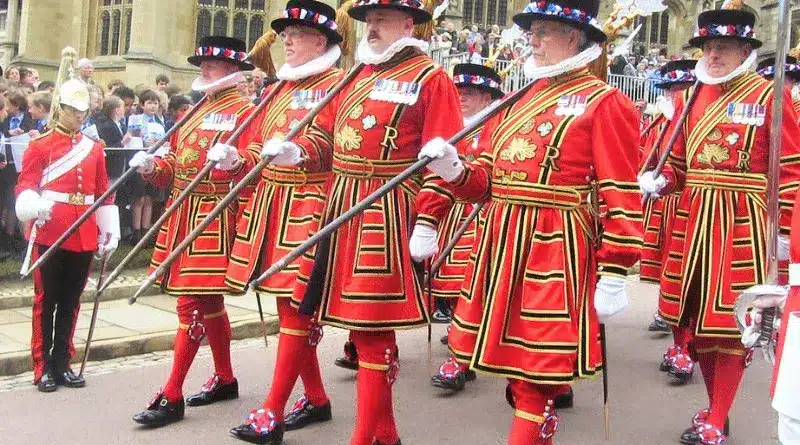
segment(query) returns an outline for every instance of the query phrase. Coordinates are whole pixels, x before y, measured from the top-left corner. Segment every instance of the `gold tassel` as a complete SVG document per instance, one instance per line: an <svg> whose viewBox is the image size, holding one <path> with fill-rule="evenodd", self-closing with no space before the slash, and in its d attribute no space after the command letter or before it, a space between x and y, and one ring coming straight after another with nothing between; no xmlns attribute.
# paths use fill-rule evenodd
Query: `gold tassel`
<svg viewBox="0 0 800 445"><path fill-rule="evenodd" d="M74 77L74 66L75 62L78 58L78 53L74 48L67 46L62 51L61 56L61 60L56 79L55 89L52 98L49 120L48 127L52 128L60 115L61 111L60 100L61 102L60 94L61 88L64 83Z"/></svg>
<svg viewBox="0 0 800 445"><path fill-rule="evenodd" d="M355 21L349 16L348 11L354 4L356 0L347 0L336 10L336 22L339 34L342 36L343 40L339 45L342 53L340 60L340 67L345 70L349 70L355 63L355 48L357 41Z"/></svg>
<svg viewBox="0 0 800 445"><path fill-rule="evenodd" d="M433 20L426 22L426 23L415 25L413 34L414 38L425 41L429 41L433 33L434 26L435 24ZM432 15L435 8L437 4L437 0L424 0L425 11L426 10Z"/></svg>
<svg viewBox="0 0 800 445"><path fill-rule="evenodd" d="M277 39L277 34L274 30L270 30L259 38L249 53L250 58L254 66L255 66L264 72L266 77L273 78L275 77L276 70L271 53L271 48Z"/></svg>

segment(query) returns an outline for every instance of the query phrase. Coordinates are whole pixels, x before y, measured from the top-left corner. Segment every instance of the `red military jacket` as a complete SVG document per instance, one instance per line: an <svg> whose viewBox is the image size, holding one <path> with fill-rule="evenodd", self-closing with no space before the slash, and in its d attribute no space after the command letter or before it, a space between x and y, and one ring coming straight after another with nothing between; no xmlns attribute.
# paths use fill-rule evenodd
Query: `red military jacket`
<svg viewBox="0 0 800 445"><path fill-rule="evenodd" d="M366 66L331 102L319 115L306 134L295 140L305 151L311 163L333 151L333 179L323 215L323 223L330 222L415 162L422 145L436 137L447 138L462 128L462 118L456 89L448 75L426 55L413 48L405 48L386 64ZM412 264L408 244L418 210L415 200L422 183L421 175L406 182L335 232L331 238L328 265L320 315L321 322L351 329L372 330L409 328L424 325L429 318L420 280ZM300 280L307 280L313 267L309 261L301 263Z"/></svg>
<svg viewBox="0 0 800 445"><path fill-rule="evenodd" d="M740 335L735 323L732 308L738 294L752 285L763 283L766 278L766 205L770 130L774 84L749 71L730 82L719 85L701 85L697 98L677 139L664 172L670 185L665 194L675 189L683 190L678 202L673 233L661 280L660 314L670 323L678 323L689 306L689 298L698 298L700 307L696 335L736 338ZM789 233L792 206L800 179L800 130L789 93L784 92L780 181L779 193L780 205L779 226L783 236ZM676 104L676 116L682 112L683 101ZM694 280L700 284L693 288Z"/></svg>
<svg viewBox="0 0 800 445"><path fill-rule="evenodd" d="M108 190L109 180L106 172L105 155L102 145L93 141L79 133L70 133L62 127L58 127L31 141L23 157L23 167L14 190L17 196L24 190L32 190L40 194L45 190L68 194L77 202L82 200L85 195L98 197ZM51 245L88 209L89 205L57 202L52 209L52 218L39 228L35 244L47 246ZM65 251L84 252L97 250L99 232L96 222L96 218L93 214L61 246ZM49 172L50 181L42 187L43 177ZM113 195L106 200L105 204L110 205L114 202Z"/></svg>
<svg viewBox="0 0 800 445"><path fill-rule="evenodd" d="M177 131L172 135L170 152L162 158L156 158L155 172L144 177L157 186L163 188L173 184L173 192L167 206L183 191L205 164L207 151L217 142L226 143L235 128L239 127L253 109L249 100L237 91L235 87L230 87L216 93ZM235 231L237 204L232 204L189 245L159 282L166 280L165 291L172 295L195 294L217 294L228 291L224 282ZM172 251L211 211L231 189L232 183L242 178L258 160L258 155L240 149L240 156L245 160L238 169L231 171L212 169L209 178L203 181L169 218L159 232L150 267L157 268ZM248 141L239 141L244 147Z"/></svg>

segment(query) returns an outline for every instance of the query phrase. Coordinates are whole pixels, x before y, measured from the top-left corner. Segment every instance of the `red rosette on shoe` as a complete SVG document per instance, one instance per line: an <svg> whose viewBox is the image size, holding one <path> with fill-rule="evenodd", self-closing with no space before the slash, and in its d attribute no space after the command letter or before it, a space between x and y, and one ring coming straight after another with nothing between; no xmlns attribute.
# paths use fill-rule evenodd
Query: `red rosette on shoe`
<svg viewBox="0 0 800 445"><path fill-rule="evenodd" d="M309 331L308 342L309 346L316 347L321 341L324 335L323 331L323 327L319 324L315 322L312 322L309 327Z"/></svg>
<svg viewBox="0 0 800 445"><path fill-rule="evenodd" d="M266 435L277 428L278 424L275 414L271 411L262 408L252 410L245 420L244 424L259 435Z"/></svg>
<svg viewBox="0 0 800 445"><path fill-rule="evenodd" d="M699 445L724 445L727 441L727 437L723 433L723 432L714 426L708 423L704 423L697 427L696 431L700 439Z"/></svg>

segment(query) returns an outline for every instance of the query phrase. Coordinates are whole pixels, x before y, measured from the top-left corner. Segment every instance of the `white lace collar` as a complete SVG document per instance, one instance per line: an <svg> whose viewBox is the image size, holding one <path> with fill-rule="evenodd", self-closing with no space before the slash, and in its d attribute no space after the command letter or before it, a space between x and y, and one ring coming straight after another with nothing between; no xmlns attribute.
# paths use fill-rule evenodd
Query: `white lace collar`
<svg viewBox="0 0 800 445"><path fill-rule="evenodd" d="M595 43L588 48L576 55L550 66L536 67L533 55L525 61L523 70L526 77L530 80L536 80L544 78L551 78L566 73L570 72L587 65L598 58L602 53L602 47Z"/></svg>
<svg viewBox="0 0 800 445"><path fill-rule="evenodd" d="M288 63L284 63L276 73L276 77L281 80L290 81L298 81L326 71L333 66L341 56L341 51L338 45L332 45L324 54L297 67L291 67Z"/></svg>
<svg viewBox="0 0 800 445"><path fill-rule="evenodd" d="M739 66L726 76L720 77L712 77L707 71L705 56L700 58L695 68L695 72L696 78L700 80L703 84L712 85L722 84L723 83L728 82L738 77L753 66L757 57L757 51L753 50L743 64Z"/></svg>
<svg viewBox="0 0 800 445"><path fill-rule="evenodd" d="M377 54L372 51L367 40L367 35L365 35L358 45L356 57L359 62L370 65L377 65L385 63L392 59L396 54L405 48L409 47L413 47L417 48L423 52L427 53L428 47L428 43L424 41L410 37L404 37L392 43L383 53Z"/></svg>
<svg viewBox="0 0 800 445"><path fill-rule="evenodd" d="M191 86L192 90L211 95L215 94L217 92L229 87L234 86L240 82L245 81L246 79L243 73L238 71L213 82L205 83L202 79L202 77L197 77L193 82Z"/></svg>

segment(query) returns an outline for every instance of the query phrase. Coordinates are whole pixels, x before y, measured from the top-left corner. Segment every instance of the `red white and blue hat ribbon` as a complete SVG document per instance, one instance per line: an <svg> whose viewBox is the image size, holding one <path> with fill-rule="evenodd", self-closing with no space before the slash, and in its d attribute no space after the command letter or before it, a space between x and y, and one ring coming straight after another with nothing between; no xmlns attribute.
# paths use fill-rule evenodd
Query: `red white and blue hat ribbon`
<svg viewBox="0 0 800 445"><path fill-rule="evenodd" d="M195 56L206 56L226 58L236 62L244 62L248 57L246 52L237 51L227 48L212 46L205 46L203 47L198 47L195 51Z"/></svg>
<svg viewBox="0 0 800 445"><path fill-rule="evenodd" d="M696 77L693 71L689 70L674 70L666 72L661 79L662 83L675 83L694 82L696 81Z"/></svg>
<svg viewBox="0 0 800 445"><path fill-rule="evenodd" d="M529 13L547 15L571 20L580 23L587 24L601 30L601 26L595 17L579 9L575 8L565 7L558 4L545 1L535 1L530 3L524 8L523 13Z"/></svg>
<svg viewBox="0 0 800 445"><path fill-rule="evenodd" d="M294 19L306 21L318 26L322 26L333 31L337 31L337 25L334 20L322 14L302 8L291 8L283 11L282 17L288 19Z"/></svg>
<svg viewBox="0 0 800 445"><path fill-rule="evenodd" d="M700 28L695 32L694 37L735 37L756 39L754 30L751 26L747 25L719 24L709 24Z"/></svg>
<svg viewBox="0 0 800 445"><path fill-rule="evenodd" d="M774 65L770 65L762 69L757 72L760 76L765 77L770 77L775 75ZM785 66L785 73L793 73L800 72L800 64L791 64L787 63Z"/></svg>
<svg viewBox="0 0 800 445"><path fill-rule="evenodd" d="M501 89L500 85L492 79L487 77L469 74L460 74L454 76L453 80L455 85L460 86L483 86L492 88L497 89Z"/></svg>

